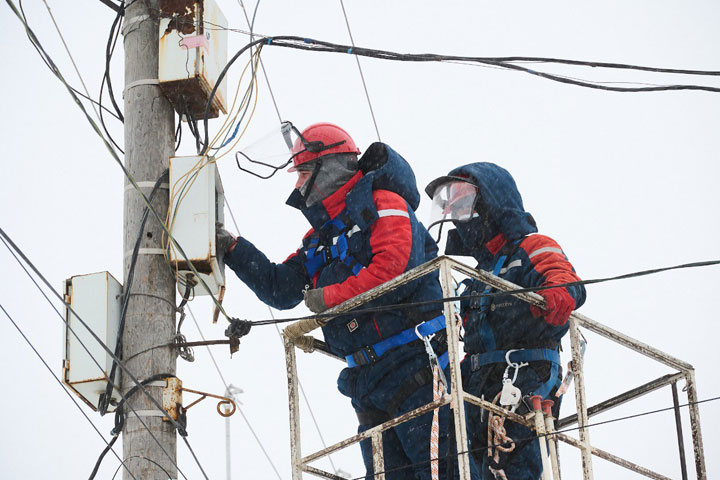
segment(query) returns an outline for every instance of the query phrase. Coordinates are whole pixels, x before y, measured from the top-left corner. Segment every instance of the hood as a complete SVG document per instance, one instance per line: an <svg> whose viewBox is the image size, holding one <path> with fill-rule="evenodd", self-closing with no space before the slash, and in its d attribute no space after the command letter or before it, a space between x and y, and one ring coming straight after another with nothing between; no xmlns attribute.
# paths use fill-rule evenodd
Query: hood
<svg viewBox="0 0 720 480"><path fill-rule="evenodd" d="M508 171L496 164L485 162L478 162L459 167L449 172L448 176L468 179L479 188L480 203L477 210L485 213L465 224L459 224L457 229L449 231L446 253L453 255L471 255L477 258L492 254L483 245L501 233L509 242L538 231L535 221L531 214L525 211L521 197L514 180ZM428 196L433 194L435 181L428 186Z"/></svg>
<svg viewBox="0 0 720 480"><path fill-rule="evenodd" d="M370 192L374 190L388 190L401 196L415 212L420 202L420 194L418 190L415 175L409 163L389 146L380 142L376 142L370 145L359 161L359 167L364 175L355 187L350 195L363 195L359 192Z"/></svg>
<svg viewBox="0 0 720 480"><path fill-rule="evenodd" d="M293 192L286 203L291 206L300 209L313 227L317 229L338 212L328 212L327 207L329 203L334 202L338 192L343 191L342 195L346 207L352 218L363 227L370 223L376 218L372 215L368 216L366 210L370 207L374 208L372 197L372 190L388 190L401 196L414 211L418 208L420 201L420 194L417 188L414 172L406 160L386 144L375 142L369 146L358 162L360 172L345 185L327 199L310 207L305 206L300 193L296 188Z"/></svg>

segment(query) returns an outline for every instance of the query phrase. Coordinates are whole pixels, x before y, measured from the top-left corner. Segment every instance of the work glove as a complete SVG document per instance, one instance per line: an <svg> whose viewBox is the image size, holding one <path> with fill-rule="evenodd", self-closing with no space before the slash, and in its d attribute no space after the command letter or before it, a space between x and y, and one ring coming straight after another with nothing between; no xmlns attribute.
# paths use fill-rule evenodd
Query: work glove
<svg viewBox="0 0 720 480"><path fill-rule="evenodd" d="M536 292L545 299L546 305L545 309L541 309L532 304L530 307L532 315L536 318L544 316L544 321L553 326L561 326L565 324L575 307L575 301L565 288L554 288Z"/></svg>
<svg viewBox="0 0 720 480"><path fill-rule="evenodd" d="M307 290L304 295L304 300L306 307L314 313L319 313L324 311L328 308L324 301L323 288Z"/></svg>
<svg viewBox="0 0 720 480"><path fill-rule="evenodd" d="M224 229L224 225L218 221L216 224L216 250L219 252L227 253L235 244L237 240L231 233Z"/></svg>

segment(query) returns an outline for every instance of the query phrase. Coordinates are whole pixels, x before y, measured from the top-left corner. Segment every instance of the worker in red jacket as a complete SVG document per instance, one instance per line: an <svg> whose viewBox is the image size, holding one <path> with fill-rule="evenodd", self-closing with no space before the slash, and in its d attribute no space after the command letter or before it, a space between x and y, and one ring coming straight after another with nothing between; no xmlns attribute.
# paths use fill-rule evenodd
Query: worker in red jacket
<svg viewBox="0 0 720 480"><path fill-rule="evenodd" d="M572 311L584 304L586 293L582 285L566 286L537 291L545 299L546 307L542 310L512 296L480 296L496 291L478 280L466 280L461 308L466 356L462 363L464 390L491 402L499 403L503 389L520 389L516 397L520 402L502 405L522 415L531 408L527 401L533 394L555 401L555 417L559 409L559 399L555 394L562 381L559 351L561 338L568 330L567 321ZM533 217L524 210L521 196L511 175L504 169L492 163L479 162L456 168L428 185L426 192L432 198L434 217L430 224L451 223L455 228L448 233L445 254L473 256L478 262L478 267L522 287L544 287L574 282L580 280L562 249L553 239L539 234ZM467 416L471 447L485 479L506 478L510 480L527 480L541 478L542 466L537 439L530 429L510 421L505 421L504 426L508 437L518 440L510 450L497 448L501 436L488 434L488 411L469 405Z"/></svg>
<svg viewBox="0 0 720 480"><path fill-rule="evenodd" d="M279 309L291 308L303 301L312 312L322 312L385 282L436 257L437 247L425 228L415 217L420 198L412 168L398 153L383 143L373 143L358 160L359 151L346 131L335 125L324 123L309 126L292 142L293 170L298 176L296 187L287 203L301 210L313 228L303 236L302 246L282 263L273 263L245 237L234 238L222 229L218 236L226 252L225 261L264 303ZM433 401L433 375L422 337L428 338L443 370L448 364L444 317L439 303L360 314L351 313L333 318L322 329L325 340L332 352L347 362L337 381L339 391L349 397L358 416L360 432ZM430 439L432 414L426 414L399 425L383 434L386 479L430 479ZM443 297L437 275L435 271L392 291L362 308L422 302ZM438 414L440 478L447 478L445 460L448 450L449 409L445 405ZM373 478L373 463L370 441L362 441L361 446L368 477Z"/></svg>

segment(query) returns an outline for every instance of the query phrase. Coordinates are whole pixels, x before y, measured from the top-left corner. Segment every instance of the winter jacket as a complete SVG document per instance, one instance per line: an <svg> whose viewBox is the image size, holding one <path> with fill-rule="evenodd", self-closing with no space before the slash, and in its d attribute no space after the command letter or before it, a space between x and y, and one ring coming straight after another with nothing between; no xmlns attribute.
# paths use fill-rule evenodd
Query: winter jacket
<svg viewBox="0 0 720 480"><path fill-rule="evenodd" d="M538 234L534 219L524 208L520 194L514 181L506 170L492 163L475 163L454 169L449 175L467 178L479 188L479 204L476 209L481 215L465 224L457 224L456 230L450 232L446 249L446 254L471 255L478 260L478 269L495 272L497 276L523 287L556 285L580 280L561 248L552 238ZM465 351L471 354L497 350L528 348L544 348L557 349L561 338L568 331L568 325L553 326L532 315L529 304L510 295L485 298L474 298L460 302L465 330ZM577 308L584 304L586 293L583 286L566 287ZM487 287L479 281L467 281L463 295L484 293Z"/></svg>
<svg viewBox="0 0 720 480"><path fill-rule="evenodd" d="M424 227L416 218L414 212L420 201L413 171L405 160L387 145L374 143L359 161L360 171L336 192L311 207L305 207L298 191L294 191L287 203L301 210L312 226L299 249L280 264L272 263L246 239L241 237L225 261L264 303L279 309L292 308L303 300L303 289L322 288L326 306L332 307L385 282L435 257L438 249ZM349 314L334 318L323 329L325 340L334 353L344 357L436 315L440 310L440 305L360 315ZM391 292L363 307L422 301L442 296L436 271ZM422 346L413 345L409 347L398 347L382 356L392 358L401 352L422 351Z"/></svg>

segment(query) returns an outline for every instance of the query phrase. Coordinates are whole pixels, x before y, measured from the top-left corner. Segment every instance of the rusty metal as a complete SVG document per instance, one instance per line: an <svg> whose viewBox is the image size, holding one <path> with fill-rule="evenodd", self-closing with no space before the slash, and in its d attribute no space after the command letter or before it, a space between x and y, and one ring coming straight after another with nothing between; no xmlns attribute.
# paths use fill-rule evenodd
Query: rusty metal
<svg viewBox="0 0 720 480"><path fill-rule="evenodd" d="M680 413L678 393L676 382L673 382L671 386L675 417L678 442L679 454L682 478L682 480L688 480L687 468L685 454L684 439L682 429L682 423Z"/></svg>
<svg viewBox="0 0 720 480"><path fill-rule="evenodd" d="M595 447L591 447L591 453L598 457L646 477L658 480L671 480L670 478L660 474L641 466ZM561 441L567 444L582 450L584 446L579 440L561 433L555 433L556 437Z"/></svg>
<svg viewBox="0 0 720 480"><path fill-rule="evenodd" d="M707 478L704 455L704 451L700 423L697 393L694 374L694 370L686 371L686 386L689 408L689 412L693 441L693 445L696 467L697 480L704 480Z"/></svg>
<svg viewBox="0 0 720 480"><path fill-rule="evenodd" d="M382 431L377 431L372 434L372 438L373 468L373 478L376 480L385 480L385 473L384 454L382 440Z"/></svg>
<svg viewBox="0 0 720 480"><path fill-rule="evenodd" d="M613 397L598 404L588 408L588 418L606 411L661 388L673 384L678 380L686 376L682 373L668 374L638 387ZM577 423L577 414L573 414L558 421L558 428L561 429Z"/></svg>
<svg viewBox="0 0 720 480"><path fill-rule="evenodd" d="M308 465L302 465L302 470L313 475L331 480L348 480L344 477L342 477L322 470Z"/></svg>
<svg viewBox="0 0 720 480"><path fill-rule="evenodd" d="M309 466L309 463L363 440L371 440L377 445L382 432L408 420L450 403L454 416L459 452L468 452L465 425L464 401L478 406L513 421L536 429L541 437L546 435L551 444L550 449L555 451L551 463L554 477L559 478L560 471L557 442L562 441L581 450L584 480L593 479L592 460L593 455L650 478L658 480L669 480L665 476L592 446L588 434L589 417L675 382L682 378L686 378L696 466L698 479L706 479L703 447L700 428L693 366L577 313L573 313L569 320L577 414L561 420L558 425L564 426L579 422L579 440L556 432L551 415L541 418L542 424L535 425L536 416L532 412L523 417L463 391L460 379L457 328L452 302L446 301L443 306L447 324L451 388L453 393L389 421L305 457L300 458L300 432L295 358L293 338L298 338L329 322L332 317L301 320L287 327L285 344L287 365L291 429L291 450L294 480L300 480L302 471L334 480L337 476ZM585 328L652 359L678 370L588 408L586 400L579 327ZM438 257L384 284L374 288L331 309L327 313L339 315L378 298L396 288L439 269L444 298L454 296L450 289L452 269L503 291L514 290L520 287L483 271L477 270L448 257ZM510 294L530 304L544 307L543 297L531 292ZM313 338L311 351L317 351L318 345L326 346L319 340ZM464 472L460 461L461 479L469 479L469 470Z"/></svg>
<svg viewBox="0 0 720 480"><path fill-rule="evenodd" d="M459 344L459 328L453 302L444 302L444 313L446 321L446 326L450 374L452 406L457 452L465 452L469 450L463 388L460 364L460 356L457 351ZM440 263L440 280L444 298L454 296L453 280L451 269L447 263ZM459 479L464 480L470 480L470 460L468 454L463 454L458 459Z"/></svg>
<svg viewBox="0 0 720 480"><path fill-rule="evenodd" d="M236 405L233 399L226 397L209 393L181 387L180 390L186 392L201 395L201 397L183 408L186 411L206 398L210 397L221 400L219 401L216 407L218 413L224 417L228 417L234 414L236 410ZM231 406L232 408L229 413L220 408L223 406Z"/></svg>
<svg viewBox="0 0 720 480"><path fill-rule="evenodd" d="M416 409L399 416L365 431L361 433L348 438L319 451L302 458L299 463L306 464L329 455L346 447L367 439L371 439L374 433L388 430L411 419L429 412L446 404L450 403L450 396L446 396L436 401L431 402Z"/></svg>
<svg viewBox="0 0 720 480"><path fill-rule="evenodd" d="M173 420L178 420L181 412L182 404L182 381L176 377L169 377L164 379L167 386L163 387L162 396L162 407ZM167 417L162 419L166 421Z"/></svg>
<svg viewBox="0 0 720 480"><path fill-rule="evenodd" d="M286 364L288 383L288 400L289 410L290 436L292 480L302 480L301 466L309 462L301 460L301 444L299 406L298 382L295 352L295 345L285 336L283 336L284 347L286 358Z"/></svg>
<svg viewBox="0 0 720 480"><path fill-rule="evenodd" d="M571 317L569 320L569 328L571 344L572 358L571 364L574 376L575 386L574 387L579 430L579 435L582 446L581 452L583 475L583 480L593 480L593 474L591 448L588 427L588 418L584 379L582 349L580 343L580 335L576 319Z"/></svg>
<svg viewBox="0 0 720 480"><path fill-rule="evenodd" d="M218 305L222 305L224 298L226 288L223 284L219 289L219 293L217 298L218 302L214 307L212 324L216 324L220 313L220 309L219 309Z"/></svg>

